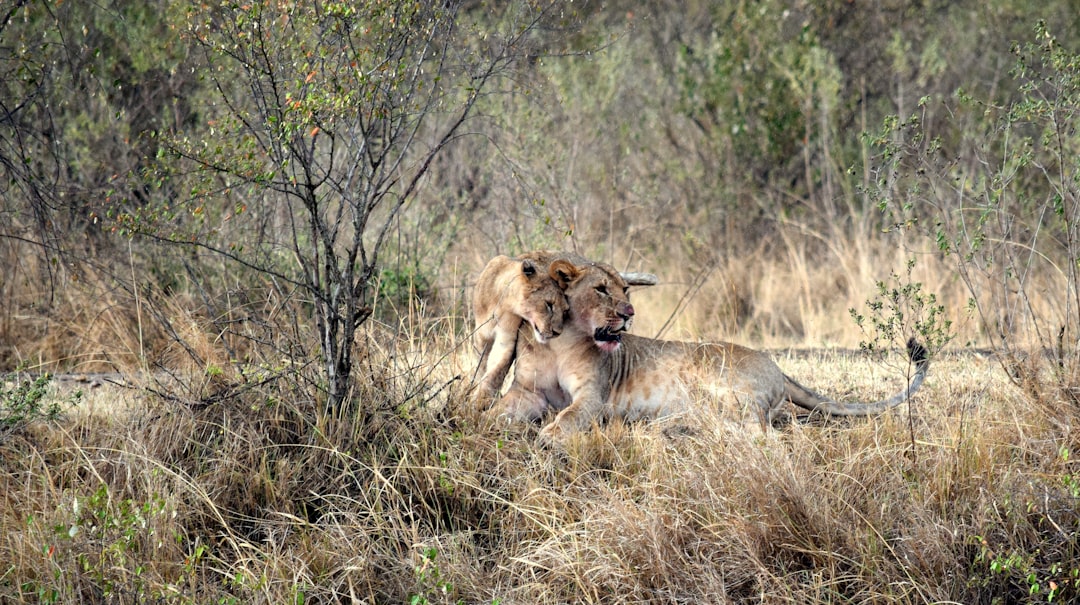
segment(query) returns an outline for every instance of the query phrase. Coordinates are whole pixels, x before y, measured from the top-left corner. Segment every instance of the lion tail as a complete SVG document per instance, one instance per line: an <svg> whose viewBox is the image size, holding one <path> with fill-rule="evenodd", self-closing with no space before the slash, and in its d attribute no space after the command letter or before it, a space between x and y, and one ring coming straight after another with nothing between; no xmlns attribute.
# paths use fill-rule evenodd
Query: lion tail
<svg viewBox="0 0 1080 605"><path fill-rule="evenodd" d="M913 337L906 344L909 361L915 366L915 372L906 388L889 398L869 403L853 403L838 402L815 392L803 386L785 374L785 398L794 404L807 410L824 412L836 416L861 416L879 413L907 401L921 386L927 374L929 363L929 357L927 349Z"/></svg>

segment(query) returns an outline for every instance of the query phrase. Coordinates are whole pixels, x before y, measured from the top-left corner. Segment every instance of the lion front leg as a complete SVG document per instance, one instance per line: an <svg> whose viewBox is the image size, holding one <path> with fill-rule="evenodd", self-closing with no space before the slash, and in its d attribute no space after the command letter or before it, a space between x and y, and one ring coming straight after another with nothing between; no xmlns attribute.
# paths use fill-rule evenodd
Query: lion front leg
<svg viewBox="0 0 1080 605"><path fill-rule="evenodd" d="M567 441L571 435L591 426L592 419L586 421L583 415L579 413L579 409L572 405L561 412L548 424L542 428L538 436L539 445L546 448L563 449Z"/></svg>
<svg viewBox="0 0 1080 605"><path fill-rule="evenodd" d="M541 430L538 439L541 446L561 448L571 434L587 429L596 421L603 417L606 403L607 395L591 385L586 385L573 389L569 389L573 402L567 407L557 414L553 420Z"/></svg>
<svg viewBox="0 0 1080 605"><path fill-rule="evenodd" d="M486 414L489 419L497 424L508 424L514 422L535 422L542 418L548 407L547 401L542 393L532 390L524 389L515 382L510 389Z"/></svg>
<svg viewBox="0 0 1080 605"><path fill-rule="evenodd" d="M473 394L473 404L480 411L486 410L497 396L508 373L515 356L518 329L523 322L517 316L504 316L499 318L491 337L489 347L486 351L486 355L482 355L480 368L483 372L476 390Z"/></svg>

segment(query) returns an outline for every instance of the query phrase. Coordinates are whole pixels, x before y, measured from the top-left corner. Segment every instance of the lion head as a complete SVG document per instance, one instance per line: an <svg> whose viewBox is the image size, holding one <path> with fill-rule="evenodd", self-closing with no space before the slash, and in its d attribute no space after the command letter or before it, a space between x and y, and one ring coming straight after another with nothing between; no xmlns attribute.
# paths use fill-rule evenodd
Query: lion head
<svg viewBox="0 0 1080 605"><path fill-rule="evenodd" d="M570 320L577 329L592 336L597 347L606 352L612 352L620 346L622 333L630 329L634 313L634 309L629 300L627 283L615 269L603 263L589 263L581 266L563 261L552 263L549 272L551 278L564 289L570 310Z"/></svg>
<svg viewBox="0 0 1080 605"><path fill-rule="evenodd" d="M563 291L565 284L550 278L550 271L544 274L536 261L526 258L521 261L521 271L523 298L517 309L518 314L526 320L532 328L537 341L543 343L557 336L562 332L569 307L567 299Z"/></svg>

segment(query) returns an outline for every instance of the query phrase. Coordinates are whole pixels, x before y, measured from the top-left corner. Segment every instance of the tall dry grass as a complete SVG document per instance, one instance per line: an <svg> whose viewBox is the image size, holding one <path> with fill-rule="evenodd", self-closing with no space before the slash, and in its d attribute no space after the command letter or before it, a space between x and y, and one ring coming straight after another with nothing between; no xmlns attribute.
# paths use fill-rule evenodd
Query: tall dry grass
<svg viewBox="0 0 1080 605"><path fill-rule="evenodd" d="M330 414L320 406L316 385L286 375L219 400L180 402L133 390L93 390L84 409L57 425L39 425L1 444L0 595L12 602L356 603L826 603L1020 602L1077 599L1078 491L1070 410L1053 419L1012 384L993 359L961 353L936 356L929 381L914 401L880 417L839 421L804 419L763 434L754 422L702 412L677 421L603 426L575 437L564 456L535 447L536 426L492 428L464 411L468 374L476 360L460 316L415 307L396 325L373 323L361 356L353 407ZM847 398L876 398L903 383L899 371L837 350L800 354L782 349L775 355L786 372L825 392ZM635 301L645 316L646 293L637 291Z"/></svg>

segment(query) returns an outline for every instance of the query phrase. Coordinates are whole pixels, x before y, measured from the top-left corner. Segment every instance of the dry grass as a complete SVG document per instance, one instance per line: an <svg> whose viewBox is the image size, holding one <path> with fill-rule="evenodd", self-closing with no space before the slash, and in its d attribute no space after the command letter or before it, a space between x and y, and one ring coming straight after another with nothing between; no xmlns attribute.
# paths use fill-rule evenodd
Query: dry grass
<svg viewBox="0 0 1080 605"><path fill-rule="evenodd" d="M470 347L454 340L455 319L419 320L381 331L361 370L355 409L327 415L302 385L274 384L225 401L192 408L106 387L92 391L84 411L55 426L38 426L1 445L3 502L0 512L0 592L7 601L132 603L156 599L166 602L303 602L530 603L866 602L887 603L1045 601L1053 585L1058 600L1077 598L1077 486L1073 435L1032 406L992 360L963 354L936 358L928 384L913 405L870 420L796 422L764 435L751 423L704 413L690 421L606 426L576 437L565 457L534 447L535 426L493 430L456 411L464 399L464 382L454 379L474 362ZM780 366L809 385L840 396L874 396L894 390L903 378L889 368L833 351L796 356L779 351ZM110 396L124 405L109 409Z"/></svg>
<svg viewBox="0 0 1080 605"><path fill-rule="evenodd" d="M789 243L769 250L745 250L741 254L697 262L677 250L665 251L660 258L631 263L628 269L657 272L662 282L657 286L636 291L632 296L636 310L635 331L644 335L683 339L727 339L769 348L792 346L855 348L866 337L853 324L848 310L854 308L865 314L868 300L877 298L876 281L887 281L891 273L921 284L923 293L934 293L945 309L945 318L952 321L960 342L985 344L984 326L965 310L969 295L950 266L926 250L896 249L897 241L890 239L856 245L837 234L825 250L809 247L797 237L798 228L784 227L796 234ZM906 264L911 257L919 259L908 278Z"/></svg>
<svg viewBox="0 0 1080 605"><path fill-rule="evenodd" d="M763 435L755 423L703 411L696 419L600 427L574 438L565 456L536 448L534 425L497 430L462 412L475 359L461 302L465 277L452 278L439 305L381 309L379 317L402 317L396 325L371 321L357 359L352 407L328 413L319 402L317 364L306 364L286 346L312 337L230 320L231 315L294 316L293 301L220 302L228 334L183 293L136 303L99 283L80 282L31 323L4 322L8 359L75 371L121 370L158 392L81 384L86 398L57 425L34 425L0 442L0 602L328 603L828 603L999 603L1078 599L1080 474L1074 460L1078 407L1033 368L1016 388L995 358L946 352L933 359L929 381L913 403L876 418L827 421L806 417ZM860 340L845 312L874 294L865 284L897 260L884 251L857 251L850 265L799 257L726 259L693 291L700 268L642 260L627 269L655 270L666 284L634 293L638 333L655 334L677 308L665 338L719 338L773 348L780 367L807 385L841 398L868 399L894 392L903 381L902 370L847 353ZM919 267L927 290L958 298L945 270ZM30 289L6 297L28 314L34 294ZM978 327L966 322L958 341L977 340ZM949 314L963 323L962 304L950 299ZM239 358L262 373L241 376ZM270 352L243 349L245 338ZM808 353L788 347L826 346Z"/></svg>

